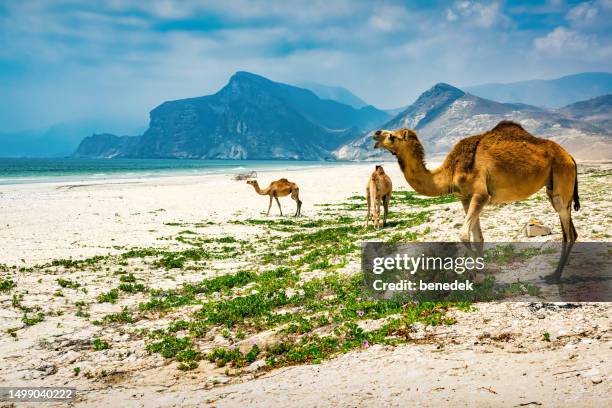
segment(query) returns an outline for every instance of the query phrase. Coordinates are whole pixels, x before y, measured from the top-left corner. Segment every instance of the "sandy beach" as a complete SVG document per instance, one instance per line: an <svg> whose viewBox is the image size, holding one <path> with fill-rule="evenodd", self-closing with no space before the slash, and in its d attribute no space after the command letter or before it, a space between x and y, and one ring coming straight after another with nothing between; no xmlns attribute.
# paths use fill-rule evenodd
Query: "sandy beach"
<svg viewBox="0 0 612 408"><path fill-rule="evenodd" d="M297 224L283 224L296 209L290 197L280 199L285 217L280 217L275 203L266 219L267 197L257 195L252 187L227 175L178 176L12 185L0 186L0 279L12 282L0 294L0 382L17 386L67 386L79 389L74 406L286 406L289 401L301 406L433 406L464 400L464 406L605 406L612 403L610 305L605 303L577 304L571 307L534 302L474 304L474 310L443 309L449 324L431 325L412 322L410 339L394 346L382 344L354 348L311 362L271 365L259 355L245 364L212 362L204 358L188 369L178 369L179 361L149 347L157 338L155 332L181 320L189 320L199 305L230 300L264 284L258 281L209 292L197 292L196 298L167 308L149 309L141 306L156 295L164 301L190 284L241 271L264 271L262 253L303 233L314 234L349 217L349 230L356 242L412 233L417 241L456 241L463 214L460 202L436 202L417 208L414 204L390 205L397 217L390 229L358 235L365 212L347 207L362 195L374 164L352 164L296 170L260 172L257 179L262 186L283 176L299 185L303 216ZM612 178L609 165L580 166L580 191L583 208L574 218L580 241L610 241ZM526 202L487 208L481 217L485 239L493 241L521 241L520 230L532 217L551 227L554 234L532 240L561 241L558 218L542 191ZM206 326L205 334L193 335L195 328L180 327L163 335L192 333L194 347L203 356L218 348L270 350L289 323L263 325L256 317L249 326ZM281 290L291 294L311 279L322 279L329 274L351 275L359 271L358 251L330 255L325 266L305 262L297 280ZM396 190L411 191L396 163L384 163ZM375 330L396 315L353 320L364 330ZM274 317L288 312L312 314L308 306L288 304L277 307ZM208 251L210 257L191 257L183 251L192 247ZM325 323L310 330L319 336L330 333L334 325ZM116 297L106 301L104 297L117 284L126 284Z"/></svg>

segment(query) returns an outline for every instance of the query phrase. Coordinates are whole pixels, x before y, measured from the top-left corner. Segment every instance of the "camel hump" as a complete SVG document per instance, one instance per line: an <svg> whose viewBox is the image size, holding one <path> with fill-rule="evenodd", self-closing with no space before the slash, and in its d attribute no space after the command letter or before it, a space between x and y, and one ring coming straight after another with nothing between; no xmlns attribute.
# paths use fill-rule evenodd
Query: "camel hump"
<svg viewBox="0 0 612 408"><path fill-rule="evenodd" d="M524 131L524 129L521 124L508 120L502 120L491 130L493 131L500 130L508 128L519 128Z"/></svg>
<svg viewBox="0 0 612 408"><path fill-rule="evenodd" d="M284 182L289 182L288 179L284 178L282 178L277 181Z"/></svg>

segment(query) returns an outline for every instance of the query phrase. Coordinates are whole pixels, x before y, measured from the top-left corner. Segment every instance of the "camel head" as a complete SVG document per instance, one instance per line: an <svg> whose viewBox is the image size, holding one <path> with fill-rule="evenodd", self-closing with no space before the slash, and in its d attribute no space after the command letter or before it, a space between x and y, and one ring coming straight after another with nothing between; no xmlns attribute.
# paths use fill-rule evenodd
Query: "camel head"
<svg viewBox="0 0 612 408"><path fill-rule="evenodd" d="M387 150L396 155L402 148L410 147L415 144L421 145L414 131L410 129L403 129L394 131L381 129L374 133L373 137L376 142L374 146L376 148L382 148Z"/></svg>
<svg viewBox="0 0 612 408"><path fill-rule="evenodd" d="M258 184L259 183L255 180L250 180L246 181L246 183L253 186L257 186Z"/></svg>

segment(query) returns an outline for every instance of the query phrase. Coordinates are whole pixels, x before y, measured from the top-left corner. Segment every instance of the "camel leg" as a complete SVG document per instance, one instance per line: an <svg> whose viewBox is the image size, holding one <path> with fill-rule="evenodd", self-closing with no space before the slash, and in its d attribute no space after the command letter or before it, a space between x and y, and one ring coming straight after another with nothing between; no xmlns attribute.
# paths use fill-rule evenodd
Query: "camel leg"
<svg viewBox="0 0 612 408"><path fill-rule="evenodd" d="M296 208L296 212L294 216L296 217L301 215L301 208L302 202L299 198L299 195L297 190L293 190L291 194L291 196L296 202L297 207Z"/></svg>
<svg viewBox="0 0 612 408"><path fill-rule="evenodd" d="M476 252L475 251L475 256L482 257L484 256L484 239L482 234L480 224L479 213L474 222L472 226L469 231L471 234L474 244ZM467 218L472 198L471 196L461 200ZM467 246L469 251L474 251L470 243L468 238ZM478 280L477 276L473 274L471 279Z"/></svg>
<svg viewBox="0 0 612 408"><path fill-rule="evenodd" d="M278 205L281 217L282 215L283 217L283 215L280 203L278 199L278 197L274 196L276 197L274 197Z"/></svg>
<svg viewBox="0 0 612 408"><path fill-rule="evenodd" d="M546 192L553 207L559 215L563 238L561 253L558 266L553 273L545 277L546 282L551 283L559 283L565 266L568 262L570 253L574 243L577 238L577 233L571 217L571 208L573 189L573 177L575 177L575 170L571 169L560 168L553 172L553 179L551 185L547 186ZM566 172L573 176L564 179L564 170L569 170Z"/></svg>
<svg viewBox="0 0 612 408"><path fill-rule="evenodd" d="M383 229L386 225L388 213L388 210L390 198L390 193L383 198L384 213L383 224Z"/></svg>
<svg viewBox="0 0 612 408"><path fill-rule="evenodd" d="M296 199L296 211L294 215L294 217L298 217L300 214L301 202L298 197L298 199Z"/></svg>
<svg viewBox="0 0 612 408"><path fill-rule="evenodd" d="M269 206L267 212L267 214L265 215L269 216L269 214L272 204L272 197L270 194Z"/></svg>
<svg viewBox="0 0 612 408"><path fill-rule="evenodd" d="M375 229L377 229L379 228L379 224L380 204L380 199L376 198L375 200L373 213L374 225Z"/></svg>
<svg viewBox="0 0 612 408"><path fill-rule="evenodd" d="M370 197L369 190L366 190L367 211L366 219L366 223L365 228L367 229L369 226L369 222L371 210L371 202Z"/></svg>
<svg viewBox="0 0 612 408"><path fill-rule="evenodd" d="M467 208L466 217L463 225L460 231L460 237L461 241L466 242L470 242L470 232L473 232L479 223L479 215L483 208L489 200L489 196L482 194L474 194L469 201L469 204ZM478 225L478 230L480 227Z"/></svg>
<svg viewBox="0 0 612 408"><path fill-rule="evenodd" d="M562 230L563 238L561 253L558 265L554 272L550 275L546 276L545 279L548 283L559 283L565 266L569 261L569 256L573 246L577 238L577 234L571 218L571 211L570 207L571 203L568 203L566 207L561 209L559 213L560 222ZM558 197L554 197L553 200L559 202Z"/></svg>

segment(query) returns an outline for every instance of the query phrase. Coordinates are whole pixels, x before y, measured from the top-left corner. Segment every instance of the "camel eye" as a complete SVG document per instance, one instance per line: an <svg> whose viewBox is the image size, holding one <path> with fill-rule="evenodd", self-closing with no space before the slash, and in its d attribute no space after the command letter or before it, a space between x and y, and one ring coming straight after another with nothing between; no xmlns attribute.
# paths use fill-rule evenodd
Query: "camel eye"
<svg viewBox="0 0 612 408"><path fill-rule="evenodd" d="M391 142L394 142L396 138L396 136L392 135L391 134L389 138Z"/></svg>

